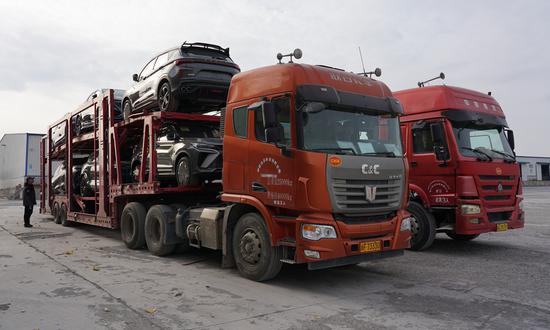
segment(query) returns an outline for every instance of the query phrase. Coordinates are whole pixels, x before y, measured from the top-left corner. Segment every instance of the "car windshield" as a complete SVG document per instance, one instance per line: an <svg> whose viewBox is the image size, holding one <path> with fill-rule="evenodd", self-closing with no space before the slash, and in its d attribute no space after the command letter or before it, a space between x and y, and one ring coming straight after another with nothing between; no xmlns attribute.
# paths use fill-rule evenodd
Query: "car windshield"
<svg viewBox="0 0 550 330"><path fill-rule="evenodd" d="M461 154L467 157L471 157L480 158L480 153L487 155L491 158L496 158L514 160L515 157L506 137L504 133L504 126L492 127L473 125L466 125L457 122L453 122L453 131Z"/></svg>
<svg viewBox="0 0 550 330"><path fill-rule="evenodd" d="M198 125L176 125L175 128L179 137L184 138L219 138L220 136L219 131L219 127L214 125Z"/></svg>
<svg viewBox="0 0 550 330"><path fill-rule="evenodd" d="M340 154L364 155L386 157L402 156L402 151L398 118L394 116L369 114L359 111L349 111L342 109L334 109L326 108L318 112L301 112L303 140L301 144L304 150Z"/></svg>
<svg viewBox="0 0 550 330"><path fill-rule="evenodd" d="M233 63L233 62L230 57L229 57L221 52L220 52L213 50L199 48L191 47L184 47L181 51L183 56L186 57L191 57L207 59L216 59L225 61Z"/></svg>

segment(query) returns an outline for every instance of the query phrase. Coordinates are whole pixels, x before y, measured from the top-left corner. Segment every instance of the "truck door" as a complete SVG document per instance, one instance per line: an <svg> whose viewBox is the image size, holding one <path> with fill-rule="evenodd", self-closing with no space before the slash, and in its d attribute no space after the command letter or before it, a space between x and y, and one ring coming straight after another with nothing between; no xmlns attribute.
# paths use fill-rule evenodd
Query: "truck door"
<svg viewBox="0 0 550 330"><path fill-rule="evenodd" d="M433 206L450 206L454 205L455 180L455 162L452 158L449 148L448 137L443 120L435 120L433 121L419 121L411 124L408 154L410 173L410 184L418 187L427 194L429 200L427 202ZM433 135L439 133L439 137Z"/></svg>
<svg viewBox="0 0 550 330"><path fill-rule="evenodd" d="M253 116L254 127L253 128L254 133L251 137L248 149L249 153L247 183L249 194L259 199L266 205L287 208L292 208L295 202L294 199L294 156L290 149L292 145L291 114L291 98L288 96L280 96L270 99L274 106L279 125L281 125L283 135L281 140L277 145L266 142L266 133L264 120L261 107L253 108L249 110L249 115Z"/></svg>

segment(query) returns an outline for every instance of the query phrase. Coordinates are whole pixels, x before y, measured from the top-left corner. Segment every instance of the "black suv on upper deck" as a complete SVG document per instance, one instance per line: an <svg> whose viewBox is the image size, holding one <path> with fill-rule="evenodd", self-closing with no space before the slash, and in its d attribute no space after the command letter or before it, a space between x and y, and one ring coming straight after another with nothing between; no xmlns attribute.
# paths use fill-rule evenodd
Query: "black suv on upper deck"
<svg viewBox="0 0 550 330"><path fill-rule="evenodd" d="M239 66L233 62L229 55L229 48L222 48L216 45L201 43L184 43L181 47L168 50L156 56L148 62L139 74L134 74L133 79L137 83L123 95L123 109L125 121L131 114L145 110L175 111L196 112L206 112L218 109L225 104L231 78L240 71Z"/></svg>

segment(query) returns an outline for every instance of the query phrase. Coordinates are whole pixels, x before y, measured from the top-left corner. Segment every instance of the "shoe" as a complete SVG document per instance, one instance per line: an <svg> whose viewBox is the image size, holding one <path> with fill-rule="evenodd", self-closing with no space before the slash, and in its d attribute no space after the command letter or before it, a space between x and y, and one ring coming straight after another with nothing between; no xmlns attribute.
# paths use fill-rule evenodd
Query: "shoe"
<svg viewBox="0 0 550 330"><path fill-rule="evenodd" d="M26 224L25 223L24 227L31 228L34 226L30 224L26 225L28 224Z"/></svg>

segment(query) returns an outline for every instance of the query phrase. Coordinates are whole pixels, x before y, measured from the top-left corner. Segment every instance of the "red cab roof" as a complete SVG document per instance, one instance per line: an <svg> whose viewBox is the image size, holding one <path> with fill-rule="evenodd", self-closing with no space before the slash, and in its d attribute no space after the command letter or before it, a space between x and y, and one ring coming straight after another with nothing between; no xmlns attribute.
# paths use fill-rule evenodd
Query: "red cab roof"
<svg viewBox="0 0 550 330"><path fill-rule="evenodd" d="M403 106L405 115L410 115L450 109L467 110L494 115L495 116L504 118L505 116L499 104L492 96L472 90L451 86L442 85L411 89L394 92L394 96L398 98Z"/></svg>

